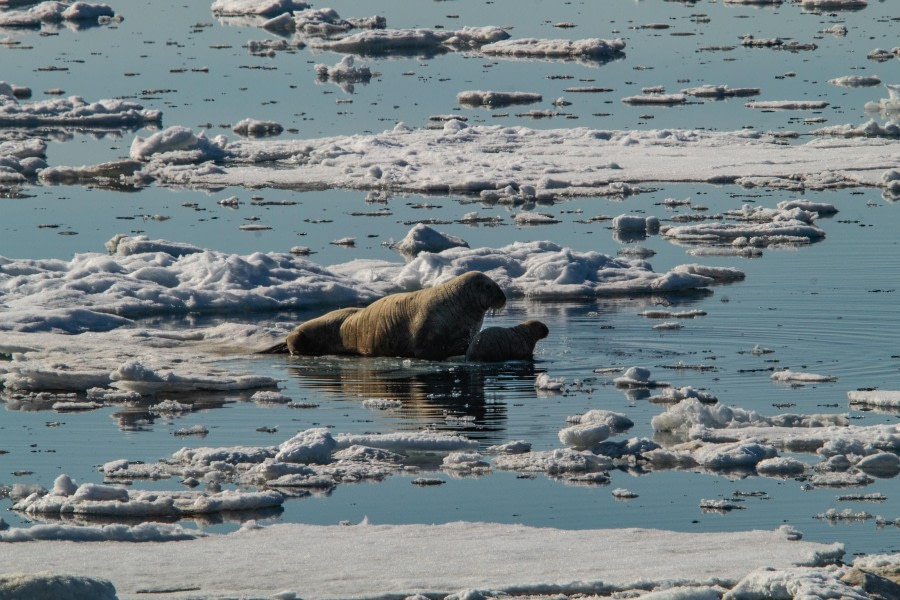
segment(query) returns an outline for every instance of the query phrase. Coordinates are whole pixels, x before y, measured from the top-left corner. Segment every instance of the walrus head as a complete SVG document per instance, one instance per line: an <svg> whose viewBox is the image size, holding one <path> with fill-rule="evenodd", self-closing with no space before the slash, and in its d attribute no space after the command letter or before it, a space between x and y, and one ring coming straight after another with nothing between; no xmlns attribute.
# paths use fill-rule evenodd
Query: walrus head
<svg viewBox="0 0 900 600"><path fill-rule="evenodd" d="M529 320L520 324L528 331L529 334L535 341L546 338L549 334L549 329L545 324L540 321L534 320Z"/></svg>
<svg viewBox="0 0 900 600"><path fill-rule="evenodd" d="M504 307L506 302L506 296L500 286L489 277L480 271L470 271L460 276L454 280L460 287L465 289L473 300L483 311L491 309L499 309Z"/></svg>

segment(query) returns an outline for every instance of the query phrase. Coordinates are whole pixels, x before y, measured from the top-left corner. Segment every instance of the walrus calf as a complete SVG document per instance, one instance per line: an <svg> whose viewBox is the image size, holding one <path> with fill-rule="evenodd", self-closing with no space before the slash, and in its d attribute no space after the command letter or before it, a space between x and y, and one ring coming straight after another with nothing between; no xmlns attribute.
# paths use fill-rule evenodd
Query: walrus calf
<svg viewBox="0 0 900 600"><path fill-rule="evenodd" d="M443 360L451 356L464 354L480 328L487 310L501 308L505 305L506 297L501 288L484 273L473 271L431 288L386 296L363 308L347 308L333 311L297 326L287 337L285 343L274 346L266 352L286 352L302 355L345 354L367 356L385 356L418 358L432 360Z"/></svg>
<svg viewBox="0 0 900 600"><path fill-rule="evenodd" d="M535 346L538 341L548 336L549 330L545 324L536 320L529 320L510 328L498 327L490 327L483 330L473 339L466 352L466 361L497 362L508 360L527 360L532 358Z"/></svg>

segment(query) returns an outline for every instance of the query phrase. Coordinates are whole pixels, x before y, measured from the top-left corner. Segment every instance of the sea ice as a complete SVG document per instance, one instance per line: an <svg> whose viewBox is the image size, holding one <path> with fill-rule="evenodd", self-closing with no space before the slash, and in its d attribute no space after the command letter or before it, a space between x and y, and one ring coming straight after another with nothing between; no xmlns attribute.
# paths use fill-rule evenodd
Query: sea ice
<svg viewBox="0 0 900 600"><path fill-rule="evenodd" d="M598 59L621 56L626 45L624 40L620 38L609 40L600 39L564 40L527 38L498 41L481 47L481 52L490 55L547 58L587 58Z"/></svg>
<svg viewBox="0 0 900 600"><path fill-rule="evenodd" d="M270 17L284 13L308 9L311 5L299 0L216 0L211 4L211 9L214 14L224 16L257 15Z"/></svg>
<svg viewBox="0 0 900 600"><path fill-rule="evenodd" d="M422 252L438 253L453 247L469 247L468 243L461 238L437 231L427 225L421 223L414 226L401 241L391 244L390 247L411 258Z"/></svg>
<svg viewBox="0 0 900 600"><path fill-rule="evenodd" d="M510 34L502 28L491 26L482 27L465 27L457 31L438 29L380 29L360 32L336 39L310 40L310 47L320 50L367 55L414 51L434 51L458 48L476 48L485 44L508 38Z"/></svg>
<svg viewBox="0 0 900 600"><path fill-rule="evenodd" d="M48 125L69 125L85 127L112 127L139 126L161 122L162 114L159 110L145 109L138 103L123 100L107 99L90 102L79 96L28 102L19 102L14 95L7 95L0 92L0 127L34 127Z"/></svg>
<svg viewBox="0 0 900 600"><path fill-rule="evenodd" d="M457 93L457 101L459 104L476 106L495 107L506 106L516 104L527 104L541 101L542 97L540 94L528 92L510 92L488 91L480 91L470 90Z"/></svg>
<svg viewBox="0 0 900 600"><path fill-rule="evenodd" d="M793 371L786 369L784 370L775 372L770 377L771 380L779 383L783 383L795 385L800 385L838 381L836 376Z"/></svg>

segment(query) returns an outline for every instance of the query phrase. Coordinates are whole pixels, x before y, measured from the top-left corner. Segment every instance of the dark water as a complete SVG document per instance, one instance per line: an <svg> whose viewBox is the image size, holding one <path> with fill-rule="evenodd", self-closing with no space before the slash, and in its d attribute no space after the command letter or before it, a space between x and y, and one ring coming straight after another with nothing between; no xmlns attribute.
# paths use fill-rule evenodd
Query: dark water
<svg viewBox="0 0 900 600"><path fill-rule="evenodd" d="M329 426L335 433L416 431L425 427L462 432L486 446L522 438L538 449L557 448L566 417L597 407L625 413L636 423L629 435L653 437L649 420L664 407L624 394L594 369L645 366L657 380L709 390L723 403L763 413L849 413L857 424L896 423L898 413L849 410L846 392L859 388L900 389L897 237L900 209L869 189L804 194L808 200L835 204L841 212L818 223L828 237L806 248L768 250L758 259L694 257L656 235L637 243L658 252L650 261L658 272L686 262L738 267L747 273L746 281L714 288L712 294L546 303L515 300L488 321L503 326L538 317L552 333L539 344L535 363L482 366L356 359L256 357L228 361L227 368L280 377L284 394L318 408L261 407L236 394L196 399L209 407L174 419L116 407L74 414L17 410L7 403L0 420L0 486L33 482L49 486L60 472L82 481L101 481L96 466L117 458L153 462L184 446L273 445L310 426ZM212 18L207 5L121 5L124 23L81 31L5 33L33 49L0 48L6 81L32 87L37 99L53 87L91 99L126 96L163 111L165 126L179 124L236 137L227 126L247 117L275 120L307 137L380 131L400 122L423 127L431 115L458 113L476 122L547 127L756 129L808 131L807 117L820 117L830 124L863 122L863 103L886 96L882 88L838 88L825 83L834 76L877 73L888 83L900 81L899 61L876 64L864 57L872 48L896 46L892 2L873 2L863 11L808 15L791 3L767 9L706 3L630 2L550 4L542 2L408 2L379 5L332 2L343 17L385 13L390 27L512 24L514 37L625 37L626 57L604 64L503 60L457 52L429 57L367 57L361 60L382 74L350 93L314 80L314 63L336 64L341 55L300 50L260 59L240 46L248 41L275 37L254 26ZM140 233L240 254L311 246L314 261L330 265L361 257L400 260L382 243L402 238L416 219L446 220L437 229L464 238L474 247L546 239L577 249L614 253L624 246L603 223L578 223L591 216L641 212L665 219L675 214L659 204L667 197L690 198L717 213L748 203L770 207L797 194L708 186L667 186L620 201L586 197L539 208L562 221L554 226L515 227L506 209L459 197L392 197L388 217L353 217L350 212L373 209L360 192L223 189L216 193L154 187L131 193L76 187L27 187L28 198L0 200L0 256L65 258L77 252L97 252L115 233ZM872 520L833 525L813 517L829 508L863 510L892 519L900 517L898 479L879 480L861 490L803 489L803 481L732 473L613 472L609 486L584 486L502 472L460 478L437 472L446 484L432 489L412 486L409 476L395 475L380 483L341 484L331 494L289 500L278 515L231 515L222 522L197 525L227 532L248 516L296 522L434 523L461 520L512 522L568 528L643 526L690 531L770 529L789 522L815 541L844 541L849 552L890 552L898 548L897 527L877 528ZM704 101L673 108L626 106L619 99L660 84L669 92L704 83L760 87L765 100L826 99L832 104L818 114L792 111L764 112L743 108L744 100ZM50 165L90 164L127 155L134 132L60 131L48 135ZM535 91L544 95L543 110L560 95L574 102L562 115L543 120L456 106L456 92L470 89ZM819 50L793 53L740 47L740 34L817 42ZM638 313L651 308L707 311L675 331L660 331ZM838 382L799 387L773 384L768 375L781 368L835 375ZM728 515L700 511L700 499L730 498L737 492L764 492ZM221 208L215 202L232 195L298 202L292 206ZM504 217L503 227L471 227L451 222L472 210ZM538 393L532 383L539 372L567 379L568 393ZM837 502L839 493L884 493L889 499L879 504ZM229 316L239 320L297 322L312 314ZM366 398L397 399L403 408L380 411L361 407ZM199 423L210 429L205 439L174 437L174 430ZM271 231L250 233L237 230L251 215L275 226ZM610 94L573 94L562 91L577 84L615 88ZM28 522L0 499L3 519L16 527ZM839 20L850 30L845 38L817 32ZM609 492L621 486L640 494L634 500L616 501ZM148 324L180 328L204 323L174 318ZM178 488L176 480L135 483L140 488ZM328 242L355 235L358 246L348 250ZM758 344L775 352L760 357L747 353ZM43 65L67 66L68 71L37 71ZM567 20L578 24L573 30L552 27ZM668 29L639 28L650 23L670 24Z"/></svg>

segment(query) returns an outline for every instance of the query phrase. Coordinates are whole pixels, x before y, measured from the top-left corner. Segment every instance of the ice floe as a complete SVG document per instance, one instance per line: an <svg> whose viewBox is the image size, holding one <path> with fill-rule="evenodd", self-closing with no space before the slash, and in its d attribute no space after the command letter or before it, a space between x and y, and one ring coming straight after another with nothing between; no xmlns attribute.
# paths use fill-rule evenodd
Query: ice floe
<svg viewBox="0 0 900 600"><path fill-rule="evenodd" d="M457 93L457 103L465 105L496 107L517 104L528 104L541 101L542 97L540 94L528 92L512 92L484 91L470 90Z"/></svg>
<svg viewBox="0 0 900 600"><path fill-rule="evenodd" d="M856 404L873 406L885 408L895 408L900 409L900 391L888 390L855 390L847 392L850 404Z"/></svg>
<svg viewBox="0 0 900 600"><path fill-rule="evenodd" d="M32 127L48 125L72 125L84 127L108 127L141 126L148 124L158 124L162 118L162 112L158 110L146 109L141 105L131 101L112 99L106 99L90 102L79 96L27 102L19 101L14 94L7 93L0 87L0 127Z"/></svg>
<svg viewBox="0 0 900 600"><path fill-rule="evenodd" d="M215 0L211 6L212 13L223 16L254 15L267 16L271 17L283 13L308 9L311 5L299 0Z"/></svg>
<svg viewBox="0 0 900 600"><path fill-rule="evenodd" d="M697 87L682 89L681 94L702 98L712 98L717 99L758 95L760 92L760 88L732 88L727 85L705 85Z"/></svg>
<svg viewBox="0 0 900 600"><path fill-rule="evenodd" d="M793 371L787 369L773 373L770 377L771 380L780 383L785 383L795 385L802 385L818 383L833 382L838 380L837 376L826 375L804 372Z"/></svg>
<svg viewBox="0 0 900 600"><path fill-rule="evenodd" d="M826 108L830 103L823 101L796 101L787 100L783 101L750 101L744 105L749 108L760 109L791 110L816 110Z"/></svg>
<svg viewBox="0 0 900 600"><path fill-rule="evenodd" d="M855 75L851 76L844 76L827 80L830 84L843 87L867 87L881 84L881 79L876 76L864 76Z"/></svg>
<svg viewBox="0 0 900 600"><path fill-rule="evenodd" d="M480 51L485 54L496 56L507 56L536 58L579 59L599 59L623 56L623 51L626 45L624 40L620 38L608 40L595 38L591 39L571 40L526 38L497 41L481 47Z"/></svg>
<svg viewBox="0 0 900 600"><path fill-rule="evenodd" d="M510 34L501 27L489 26L481 27L465 27L459 30L425 29L378 29L359 32L335 39L315 39L310 41L310 46L315 49L363 55L373 55L397 52L448 51L452 49L475 48L494 42L508 38Z"/></svg>
<svg viewBox="0 0 900 600"><path fill-rule="evenodd" d="M131 157L144 163L137 172L119 174L120 183L135 185L151 182L208 187L228 185L258 187L341 188L381 191L388 185L394 192L456 193L493 192L532 186L535 198L544 194L624 196L635 191L630 182L687 181L814 189L885 185L879 177L893 156L890 147L879 139L837 140L817 139L806 144L788 145L767 134L751 131L725 133L681 130L607 131L584 129L537 130L519 127L473 126L453 119L440 129L399 127L377 134L302 140L239 140L229 144L223 135L210 140L178 125L145 138L138 136L132 144ZM56 167L71 172L85 172L84 182L90 181L91 167ZM523 173L535 174L523 180Z"/></svg>
<svg viewBox="0 0 900 600"><path fill-rule="evenodd" d="M0 27L15 28L38 28L45 24L59 23L64 21L77 22L92 21L96 23L104 19L109 20L117 16L108 4L96 4L84 2L68 2L44 1L24 10L11 10L0 13Z"/></svg>
<svg viewBox="0 0 900 600"><path fill-rule="evenodd" d="M248 118L241 120L231 129L236 133L243 136L260 137L278 135L284 130L283 126L277 122L269 121L262 121Z"/></svg>
<svg viewBox="0 0 900 600"><path fill-rule="evenodd" d="M342 86L345 91L352 92L354 83L367 83L371 80L373 73L369 67L365 65L356 65L355 60L352 56L348 55L342 58L337 64L330 66L323 64L316 64L315 69L318 80L335 82Z"/></svg>
<svg viewBox="0 0 900 600"><path fill-rule="evenodd" d="M841 546L807 542L783 531L684 533L642 529L568 530L496 524L458 522L440 525L384 525L326 526L283 524L264 527L249 524L235 533L203 535L195 539L161 545L125 544L98 541L82 545L75 554L69 545L48 540L17 545L3 566L6 573L29 572L35 564L51 564L60 572L110 580L121 597L134 597L140 590L159 589L159 572L165 566L168 581L188 581L204 595L216 597L262 596L279 597L287 590L297 590L304 597L349 597L360 590L357 578L333 577L333 572L351 572L364 579L367 594L376 596L424 594L446 596L449 591L460 590L460 597L476 597L462 590L489 589L521 594L607 595L614 591L631 595L653 589L658 598L713 598L697 590L736 586L748 591L793 586L815 577L814 597L821 597L825 584L849 594L847 598L863 597L838 580L844 569L826 566L844 554ZM305 556L302 588L298 586L295 572L282 568L284 550L316 548ZM238 551L246 568L238 569L221 558ZM389 547L396 564L385 570L382 554ZM691 555L691 575L684 575L684 558ZM48 525L0 532L15 535ZM483 564L499 564L503 567L485 574ZM82 527L84 538L99 530L94 527ZM881 569L890 568L891 561L882 559ZM679 590L693 595L670 595ZM611 545L617 549L613 554L606 552ZM606 557L598 565L597 555ZM199 573L196 564L206 565Z"/></svg>

